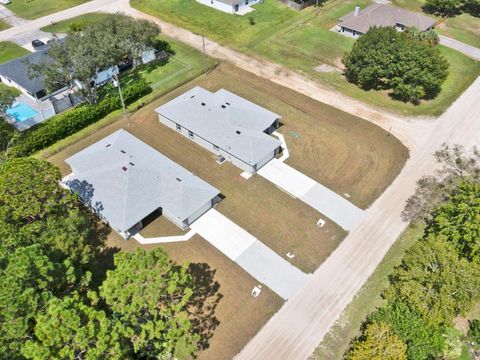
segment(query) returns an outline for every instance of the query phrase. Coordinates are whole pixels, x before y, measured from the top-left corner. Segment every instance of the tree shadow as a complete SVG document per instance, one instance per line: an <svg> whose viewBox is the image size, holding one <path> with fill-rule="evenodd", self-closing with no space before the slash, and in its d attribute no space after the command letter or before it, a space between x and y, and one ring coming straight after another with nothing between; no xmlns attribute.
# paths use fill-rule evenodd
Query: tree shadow
<svg viewBox="0 0 480 360"><path fill-rule="evenodd" d="M210 268L209 264L203 263L191 263L188 271L192 278L194 285L194 291L188 305L188 311L191 317L192 327L192 332L199 335L200 339L197 345L199 351L209 348L209 341L213 335L214 331L220 322L215 315L216 308L223 295L218 292L220 285L214 278L216 270Z"/></svg>

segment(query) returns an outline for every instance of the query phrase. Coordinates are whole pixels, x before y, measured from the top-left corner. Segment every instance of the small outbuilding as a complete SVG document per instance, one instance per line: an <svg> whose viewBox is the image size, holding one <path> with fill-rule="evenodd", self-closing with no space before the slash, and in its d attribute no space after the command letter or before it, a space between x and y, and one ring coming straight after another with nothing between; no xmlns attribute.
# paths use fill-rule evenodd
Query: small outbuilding
<svg viewBox="0 0 480 360"><path fill-rule="evenodd" d="M218 190L126 131L121 129L65 160L73 172L62 180L63 185L78 195L80 199L124 238L129 238L142 228L142 220L154 213L164 216L181 228L186 228L220 200L220 194Z"/></svg>
<svg viewBox="0 0 480 360"><path fill-rule="evenodd" d="M240 14L242 15L247 12L251 11L250 6L260 2L262 0L198 0L196 1L202 4L224 12L232 14Z"/></svg>

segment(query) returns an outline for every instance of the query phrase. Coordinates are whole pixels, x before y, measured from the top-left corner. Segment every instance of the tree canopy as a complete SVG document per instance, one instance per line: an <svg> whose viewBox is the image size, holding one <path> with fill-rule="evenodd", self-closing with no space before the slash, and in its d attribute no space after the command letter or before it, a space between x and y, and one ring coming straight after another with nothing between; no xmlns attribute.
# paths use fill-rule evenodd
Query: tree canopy
<svg viewBox="0 0 480 360"><path fill-rule="evenodd" d="M457 315L469 309L480 296L480 279L478 275L479 268L471 264L466 260L459 257L453 245L442 235L429 234L426 238L418 242L409 249L404 257L401 265L396 268L390 278L390 287L385 291L386 298L392 301L399 299L423 316L426 322L433 326L438 326L442 324L447 324Z"/></svg>
<svg viewBox="0 0 480 360"><path fill-rule="evenodd" d="M133 253L122 252L115 255L115 269L107 272L107 276L100 289L100 295L128 330L126 332L132 343L135 352L152 359L161 353L169 353L177 357L183 358L194 353L197 337L190 333L191 326L186 307L193 292L191 279L187 272L188 264L181 266L171 263L166 254L161 248L156 248L148 252L140 249Z"/></svg>
<svg viewBox="0 0 480 360"><path fill-rule="evenodd" d="M431 13L442 16L453 16L458 15L464 12L472 15L477 17L480 16L480 0L426 0L424 7L425 10Z"/></svg>
<svg viewBox="0 0 480 360"><path fill-rule="evenodd" d="M404 101L417 103L424 99L434 98L441 90L441 86L448 74L448 63L430 39L426 39L415 35L415 32L398 32L392 27L373 27L356 41L351 51L346 53L343 59L345 67L345 74L348 80L364 89L391 90L394 98Z"/></svg>
<svg viewBox="0 0 480 360"><path fill-rule="evenodd" d="M105 18L102 22L87 23L70 31L65 39L50 42L48 52L49 60L43 63L30 65L30 71L32 76L43 74L45 78L45 82L48 90L52 91L77 81L81 84L81 91L89 103L96 102L96 96L91 81L97 72L118 64L125 59L134 60L140 57L147 46L153 45L155 38L160 32L159 27L153 22L141 19L137 19L119 14Z"/></svg>
<svg viewBox="0 0 480 360"><path fill-rule="evenodd" d="M367 325L362 337L362 338L355 342L351 350L346 355L346 360L363 360L367 359L372 360L407 360L406 351L407 347L403 341L391 331L390 327L386 324L381 322L372 322Z"/></svg>

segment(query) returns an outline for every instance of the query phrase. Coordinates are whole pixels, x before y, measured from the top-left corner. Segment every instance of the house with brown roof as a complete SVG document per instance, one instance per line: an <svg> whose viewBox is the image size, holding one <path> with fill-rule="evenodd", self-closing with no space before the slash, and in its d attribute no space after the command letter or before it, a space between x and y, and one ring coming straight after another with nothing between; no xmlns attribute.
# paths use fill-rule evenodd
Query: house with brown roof
<svg viewBox="0 0 480 360"><path fill-rule="evenodd" d="M419 13L407 10L387 4L374 3L363 9L357 6L354 11L340 18L340 23L337 27L337 31L354 37L358 37L364 34L372 27L394 27L399 31L403 31L407 28L414 27L423 32L432 29L436 23L435 19L431 18Z"/></svg>

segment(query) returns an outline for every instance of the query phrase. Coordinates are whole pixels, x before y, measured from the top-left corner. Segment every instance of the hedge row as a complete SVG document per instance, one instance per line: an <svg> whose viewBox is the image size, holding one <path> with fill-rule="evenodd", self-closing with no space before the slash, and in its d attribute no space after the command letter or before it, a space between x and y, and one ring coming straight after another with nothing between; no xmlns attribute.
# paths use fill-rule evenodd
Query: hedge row
<svg viewBox="0 0 480 360"><path fill-rule="evenodd" d="M116 89L112 88L103 99L94 105L90 105L84 104L63 114L53 117L44 123L24 132L17 142L11 150L11 155L18 157L24 156L28 156L53 144L60 140L65 138L96 122L115 110L120 109L121 105L120 98ZM130 104L152 91L151 87L143 80L136 80L121 88L126 105Z"/></svg>

